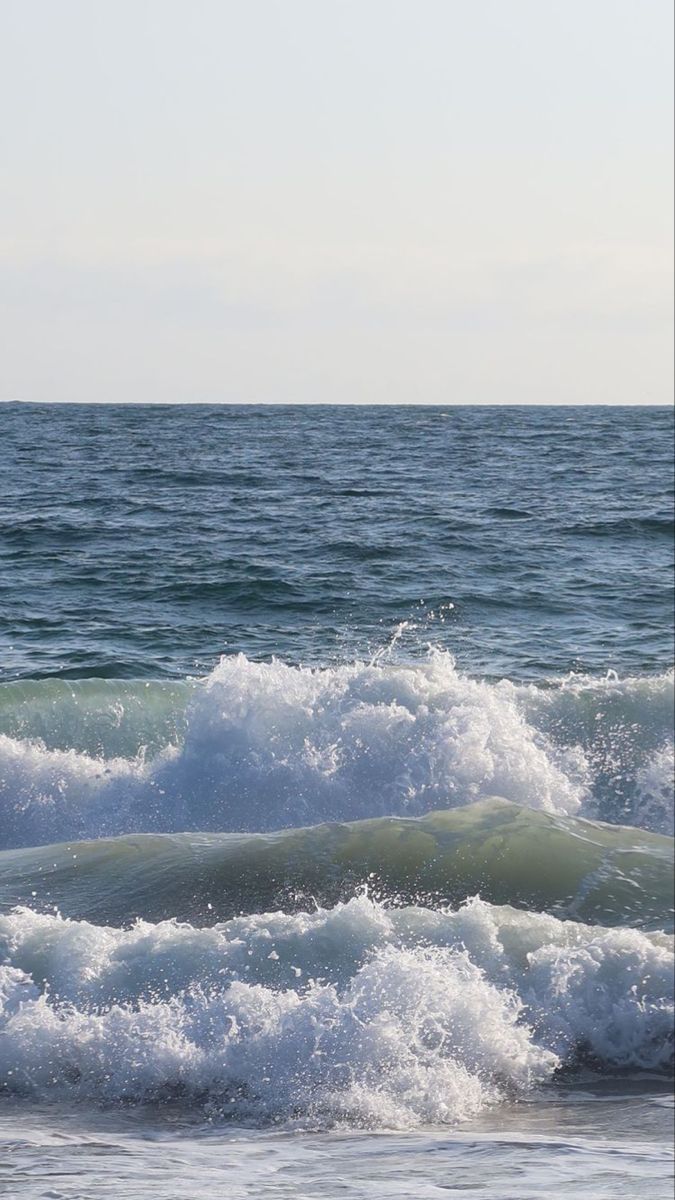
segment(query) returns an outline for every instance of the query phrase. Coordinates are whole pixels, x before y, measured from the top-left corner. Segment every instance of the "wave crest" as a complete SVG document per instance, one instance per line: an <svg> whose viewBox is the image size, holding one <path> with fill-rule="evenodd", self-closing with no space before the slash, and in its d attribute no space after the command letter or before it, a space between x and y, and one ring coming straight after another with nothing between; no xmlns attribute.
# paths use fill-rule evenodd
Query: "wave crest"
<svg viewBox="0 0 675 1200"><path fill-rule="evenodd" d="M12 1092L100 1101L182 1099L243 1120L402 1127L462 1119L509 1094L526 1092L581 1055L610 1068L664 1069L672 1059L672 938L629 930L603 930L472 901L458 910L388 909L365 896L327 911L246 916L206 930L169 922L119 930L22 911L0 918L0 939L7 964L2 967L0 1074Z"/></svg>
<svg viewBox="0 0 675 1200"><path fill-rule="evenodd" d="M161 696L125 685L116 700L79 693L80 707L92 704L87 737L100 736L101 754L84 753L64 744L64 719L48 719L50 707L64 702L48 694L43 707L32 691L19 736L16 717L11 732L0 736L0 805L4 847L142 831L212 830L252 831L395 814L413 816L497 795L530 808L563 814L577 813L664 830L672 828L672 805L663 786L652 783L672 747L673 674L646 680L569 681L546 689L472 680L461 674L447 654L432 653L426 662L412 665L356 664L320 669L293 667L280 662L253 663L242 655L225 658L206 680L173 694L162 684ZM146 740L132 754L108 756L108 744L119 750L119 728L128 742L134 722Z"/></svg>

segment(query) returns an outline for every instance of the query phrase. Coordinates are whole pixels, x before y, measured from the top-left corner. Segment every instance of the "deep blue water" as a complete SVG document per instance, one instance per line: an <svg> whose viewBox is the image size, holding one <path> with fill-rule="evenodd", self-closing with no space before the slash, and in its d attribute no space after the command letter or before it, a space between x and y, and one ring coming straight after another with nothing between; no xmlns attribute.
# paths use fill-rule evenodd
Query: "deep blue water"
<svg viewBox="0 0 675 1200"><path fill-rule="evenodd" d="M462 667L480 675L531 678L574 671L652 673L672 662L673 412L663 408L554 408L45 406L12 404L0 406L2 481L0 515L0 659L3 678L45 676L172 677L209 670L224 651L314 664L371 655L406 621L400 648L414 650L430 642L453 651Z"/></svg>

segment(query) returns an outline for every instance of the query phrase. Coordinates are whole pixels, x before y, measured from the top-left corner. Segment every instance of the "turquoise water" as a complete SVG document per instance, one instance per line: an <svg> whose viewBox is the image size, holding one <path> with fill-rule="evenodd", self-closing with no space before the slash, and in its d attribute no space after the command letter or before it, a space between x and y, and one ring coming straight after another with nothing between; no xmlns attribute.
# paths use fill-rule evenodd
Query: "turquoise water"
<svg viewBox="0 0 675 1200"><path fill-rule="evenodd" d="M0 405L3 480L0 519L0 1191L13 1196L431 1196L476 1191L490 1199L672 1195L673 923L673 412L664 409L107 407Z"/></svg>

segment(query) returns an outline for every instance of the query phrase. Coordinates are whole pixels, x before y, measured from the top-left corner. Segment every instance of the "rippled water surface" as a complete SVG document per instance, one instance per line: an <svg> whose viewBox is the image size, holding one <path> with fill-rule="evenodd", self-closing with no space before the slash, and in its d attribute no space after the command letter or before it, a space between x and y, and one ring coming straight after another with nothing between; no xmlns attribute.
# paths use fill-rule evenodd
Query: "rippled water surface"
<svg viewBox="0 0 675 1200"><path fill-rule="evenodd" d="M3 478L0 529L4 676L173 676L210 668L225 650L321 663L376 652L398 622L410 621L403 643L415 647L426 640L451 649L469 671L522 678L575 670L649 672L672 660L672 412L666 409L436 408L292 408L3 405L0 409Z"/></svg>

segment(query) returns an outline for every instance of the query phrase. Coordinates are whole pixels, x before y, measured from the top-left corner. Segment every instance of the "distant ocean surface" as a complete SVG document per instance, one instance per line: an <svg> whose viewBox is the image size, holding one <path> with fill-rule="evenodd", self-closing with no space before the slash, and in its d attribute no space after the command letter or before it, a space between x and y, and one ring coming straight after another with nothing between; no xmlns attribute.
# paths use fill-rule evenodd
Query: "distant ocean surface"
<svg viewBox="0 0 675 1200"><path fill-rule="evenodd" d="M30 1198L343 1197L348 1200L478 1194L487 1199L672 1197L673 918L673 411L665 408L105 406L0 404L0 1194Z"/></svg>

